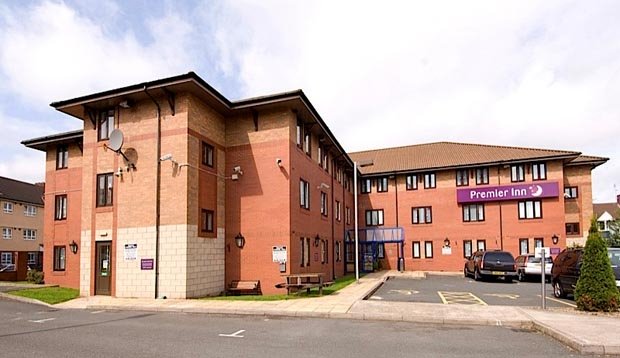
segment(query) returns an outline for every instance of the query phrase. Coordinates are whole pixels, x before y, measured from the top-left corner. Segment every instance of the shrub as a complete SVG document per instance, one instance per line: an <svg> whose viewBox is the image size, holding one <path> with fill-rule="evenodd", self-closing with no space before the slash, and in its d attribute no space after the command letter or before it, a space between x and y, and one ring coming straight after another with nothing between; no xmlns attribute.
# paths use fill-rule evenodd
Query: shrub
<svg viewBox="0 0 620 358"><path fill-rule="evenodd" d="M575 293L575 300L579 310L590 311L617 311L620 303L620 294L615 283L615 278L608 255L606 244L599 234L595 220L592 221L583 256L580 276L577 282Z"/></svg>
<svg viewBox="0 0 620 358"><path fill-rule="evenodd" d="M42 284L44 281L44 272L32 269L28 270L26 278L27 282L32 283L38 284Z"/></svg>

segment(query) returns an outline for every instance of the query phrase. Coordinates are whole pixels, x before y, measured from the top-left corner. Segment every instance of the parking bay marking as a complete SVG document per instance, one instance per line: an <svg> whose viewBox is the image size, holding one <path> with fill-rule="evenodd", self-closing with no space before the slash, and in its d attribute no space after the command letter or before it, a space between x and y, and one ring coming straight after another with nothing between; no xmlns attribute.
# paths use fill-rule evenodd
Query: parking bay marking
<svg viewBox="0 0 620 358"><path fill-rule="evenodd" d="M521 296L517 294L485 294L485 296L492 296L500 298L507 298L513 300L515 300Z"/></svg>
<svg viewBox="0 0 620 358"><path fill-rule="evenodd" d="M242 333L246 331L244 330L240 330L236 332L231 334L219 334L220 337L239 338L244 338L244 336L240 335Z"/></svg>
<svg viewBox="0 0 620 358"><path fill-rule="evenodd" d="M418 294L419 292L420 291L412 290L403 290L396 289L388 291L388 293L396 293L410 295L414 294Z"/></svg>
<svg viewBox="0 0 620 358"><path fill-rule="evenodd" d="M556 299L552 297L546 296L546 299L555 302L561 303L569 306L574 308L578 307L576 305ZM537 297L541 298L541 295L537 295Z"/></svg>
<svg viewBox="0 0 620 358"><path fill-rule="evenodd" d="M38 323L43 323L49 321L55 320L57 318L45 318L47 319L34 320L30 320L27 322Z"/></svg>
<svg viewBox="0 0 620 358"><path fill-rule="evenodd" d="M486 305L488 304L470 292L455 292L441 291L437 291L437 292L441 299L444 304L467 304Z"/></svg>

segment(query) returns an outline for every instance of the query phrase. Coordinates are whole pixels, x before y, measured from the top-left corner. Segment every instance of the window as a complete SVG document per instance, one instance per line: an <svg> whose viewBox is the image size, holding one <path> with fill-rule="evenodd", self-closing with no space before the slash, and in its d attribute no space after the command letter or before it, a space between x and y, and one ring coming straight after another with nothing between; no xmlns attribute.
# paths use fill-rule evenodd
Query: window
<svg viewBox="0 0 620 358"><path fill-rule="evenodd" d="M328 241L326 240L321 240L321 263L323 264L328 263Z"/></svg>
<svg viewBox="0 0 620 358"><path fill-rule="evenodd" d="M26 240L36 240L36 230L32 229L23 229L23 239Z"/></svg>
<svg viewBox="0 0 620 358"><path fill-rule="evenodd" d="M465 186L469 185L468 182L469 179L468 174L468 170L464 169L465 170L457 170L456 173L456 185L459 186Z"/></svg>
<svg viewBox="0 0 620 358"><path fill-rule="evenodd" d="M113 173L108 173L106 174L101 174L97 175L97 207L111 206L113 201Z"/></svg>
<svg viewBox="0 0 620 358"><path fill-rule="evenodd" d="M384 259L385 257L385 245L384 243L381 243L377 244L377 258L380 259Z"/></svg>
<svg viewBox="0 0 620 358"><path fill-rule="evenodd" d="M435 188L436 186L436 177L435 173L426 173L428 174L424 174L424 187L425 189L430 188Z"/></svg>
<svg viewBox="0 0 620 358"><path fill-rule="evenodd" d="M305 238L301 237L303 238L300 238L300 267L304 267L305 265Z"/></svg>
<svg viewBox="0 0 620 358"><path fill-rule="evenodd" d="M477 240L477 250L482 251L486 250L486 241L484 240Z"/></svg>
<svg viewBox="0 0 620 358"><path fill-rule="evenodd" d="M524 255L529 253L529 240L526 238L522 239L519 239L519 253L520 255Z"/></svg>
<svg viewBox="0 0 620 358"><path fill-rule="evenodd" d="M65 269L66 251L66 247L64 246L54 246L54 265L53 270L56 271L64 271Z"/></svg>
<svg viewBox="0 0 620 358"><path fill-rule="evenodd" d="M432 208L430 207L413 207L412 210L412 224L421 224L432 223Z"/></svg>
<svg viewBox="0 0 620 358"><path fill-rule="evenodd" d="M338 240L335 244L335 256L336 262L340 262L342 258L341 257L341 242L339 241Z"/></svg>
<svg viewBox="0 0 620 358"><path fill-rule="evenodd" d="M202 142L202 164L213 168L214 166L214 147L204 142Z"/></svg>
<svg viewBox="0 0 620 358"><path fill-rule="evenodd" d="M310 266L310 238L305 238L305 251L304 249L305 255L305 266Z"/></svg>
<svg viewBox="0 0 620 358"><path fill-rule="evenodd" d="M519 213L519 219L531 219L542 218L542 203L539 199L535 201L521 201L518 203Z"/></svg>
<svg viewBox="0 0 620 358"><path fill-rule="evenodd" d="M346 220L346 224L351 224L351 211L349 207L346 207L345 210Z"/></svg>
<svg viewBox="0 0 620 358"><path fill-rule="evenodd" d="M388 190L388 178L386 177L382 177L377 179L377 192L387 192Z"/></svg>
<svg viewBox="0 0 620 358"><path fill-rule="evenodd" d="M565 187L564 190L564 198L567 199L574 199L578 197L578 188L573 186L574 187Z"/></svg>
<svg viewBox="0 0 620 358"><path fill-rule="evenodd" d="M476 184L478 185L485 184L489 184L489 169L487 168L477 168L476 171Z"/></svg>
<svg viewBox="0 0 620 358"><path fill-rule="evenodd" d="M323 154L323 162L322 160L323 168L324 170L329 173L329 158L328 151L324 149Z"/></svg>
<svg viewBox="0 0 620 358"><path fill-rule="evenodd" d="M305 209L309 210L310 209L309 200L309 183L305 181L302 179L300 179L300 206Z"/></svg>
<svg viewBox="0 0 620 358"><path fill-rule="evenodd" d="M12 228L9 228L5 227L3 228L2 229L2 238L7 240L12 239Z"/></svg>
<svg viewBox="0 0 620 358"><path fill-rule="evenodd" d="M27 216L32 217L36 216L36 214L37 210L35 206L29 205L25 205L24 208L24 215Z"/></svg>
<svg viewBox="0 0 620 358"><path fill-rule="evenodd" d="M296 130L296 143L297 147L302 148L303 129L303 126L301 122L299 121L297 121Z"/></svg>
<svg viewBox="0 0 620 358"><path fill-rule="evenodd" d="M366 226L380 226L384 224L384 215L383 209L378 209L380 210L366 210Z"/></svg>
<svg viewBox="0 0 620 358"><path fill-rule="evenodd" d="M371 179L362 179L361 182L361 193L370 193L371 191Z"/></svg>
<svg viewBox="0 0 620 358"><path fill-rule="evenodd" d="M114 122L115 120L114 115L114 111L115 110L111 109L100 112L98 123L98 141L105 140L109 139L110 134L114 129Z"/></svg>
<svg viewBox="0 0 620 358"><path fill-rule="evenodd" d="M464 258L469 258L472 254L472 240L464 240L463 243L463 252Z"/></svg>
<svg viewBox="0 0 620 358"><path fill-rule="evenodd" d="M328 216L328 198L326 193L325 192L321 192L321 215L326 216Z"/></svg>
<svg viewBox="0 0 620 358"><path fill-rule="evenodd" d="M64 169L68 167L68 147L65 145L60 145L57 147L56 162L56 169Z"/></svg>
<svg viewBox="0 0 620 358"><path fill-rule="evenodd" d="M433 245L432 241L425 241L425 258L433 258Z"/></svg>
<svg viewBox="0 0 620 358"><path fill-rule="evenodd" d="M532 165L532 179L535 180L545 180L547 179L546 172L546 164L544 163L535 163L533 164Z"/></svg>
<svg viewBox="0 0 620 358"><path fill-rule="evenodd" d="M206 232L210 232L210 233L214 232L214 211L210 210L202 209L201 212L201 231Z"/></svg>
<svg viewBox="0 0 620 358"><path fill-rule="evenodd" d="M534 238L534 247L537 248L544 247L544 239L542 238Z"/></svg>
<svg viewBox="0 0 620 358"><path fill-rule="evenodd" d="M406 190L417 190L418 186L417 175L411 174L406 176Z"/></svg>
<svg viewBox="0 0 620 358"><path fill-rule="evenodd" d="M336 219L337 221L341 221L341 205L340 201L335 200L335 213Z"/></svg>
<svg viewBox="0 0 620 358"><path fill-rule="evenodd" d="M55 220L65 220L67 217L67 195L59 195L55 196Z"/></svg>
<svg viewBox="0 0 620 358"><path fill-rule="evenodd" d="M0 269L5 269L5 271L15 271L15 267L13 261L13 253L11 252L4 252L0 253Z"/></svg>
<svg viewBox="0 0 620 358"><path fill-rule="evenodd" d="M30 265L37 265L38 259L38 253L36 252L28 252L27 255L27 264Z"/></svg>
<svg viewBox="0 0 620 358"><path fill-rule="evenodd" d="M420 242L418 241L413 241L412 244L412 257L415 258L419 258L421 257L420 250Z"/></svg>
<svg viewBox="0 0 620 358"><path fill-rule="evenodd" d="M3 212L6 213L12 213L13 211L13 203L11 202L3 202Z"/></svg>
<svg viewBox="0 0 620 358"><path fill-rule="evenodd" d="M485 220L484 215L484 204L473 204L469 205L463 205L463 222L470 222L483 221Z"/></svg>
<svg viewBox="0 0 620 358"><path fill-rule="evenodd" d="M320 167L322 167L323 163L323 149L322 145L319 144L317 150L317 160Z"/></svg>
<svg viewBox="0 0 620 358"><path fill-rule="evenodd" d="M311 156L311 134L309 131L304 133L304 142L303 140L304 149L305 153L309 156Z"/></svg>
<svg viewBox="0 0 620 358"><path fill-rule="evenodd" d="M511 181L514 182L520 182L525 180L524 173L524 166L523 164L520 164L516 165L512 165L511 168Z"/></svg>
<svg viewBox="0 0 620 358"><path fill-rule="evenodd" d="M579 223L567 223L565 224L566 230L566 235L580 235ZM603 225L603 231L604 229L604 223L602 223ZM598 223L601 224L601 222Z"/></svg>

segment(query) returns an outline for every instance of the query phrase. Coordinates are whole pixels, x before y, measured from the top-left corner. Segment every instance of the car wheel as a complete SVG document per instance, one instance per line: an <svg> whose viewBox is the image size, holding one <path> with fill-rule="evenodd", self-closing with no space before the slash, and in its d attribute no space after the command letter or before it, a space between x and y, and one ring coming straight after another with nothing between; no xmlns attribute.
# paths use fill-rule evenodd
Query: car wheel
<svg viewBox="0 0 620 358"><path fill-rule="evenodd" d="M563 289L560 281L558 280L553 283L553 293L556 298L565 298L566 296L566 294Z"/></svg>
<svg viewBox="0 0 620 358"><path fill-rule="evenodd" d="M513 281L513 280L512 276L505 276L504 279L505 283L512 283Z"/></svg>
<svg viewBox="0 0 620 358"><path fill-rule="evenodd" d="M468 272L467 271L467 267L464 267L463 271L465 279L466 278L470 277L469 276Z"/></svg>
<svg viewBox="0 0 620 358"><path fill-rule="evenodd" d="M475 281L479 281L483 278L482 277L477 269L475 269L474 272L474 277Z"/></svg>
<svg viewBox="0 0 620 358"><path fill-rule="evenodd" d="M521 270L519 271L518 272L518 281L523 282L527 279L526 278L525 273Z"/></svg>

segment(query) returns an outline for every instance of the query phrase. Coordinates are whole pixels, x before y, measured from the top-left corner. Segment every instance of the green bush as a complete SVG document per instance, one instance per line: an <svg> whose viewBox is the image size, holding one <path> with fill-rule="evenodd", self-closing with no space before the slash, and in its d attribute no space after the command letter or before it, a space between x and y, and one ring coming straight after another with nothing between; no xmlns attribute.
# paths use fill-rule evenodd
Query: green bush
<svg viewBox="0 0 620 358"><path fill-rule="evenodd" d="M615 283L615 278L608 255L606 244L599 234L595 220L592 221L582 260L581 271L576 287L574 296L578 309L586 311L617 311L620 303L620 294Z"/></svg>
<svg viewBox="0 0 620 358"><path fill-rule="evenodd" d="M27 282L32 283L38 284L42 284L44 281L44 274L42 271L38 271L33 269L29 270L28 270L26 278Z"/></svg>

